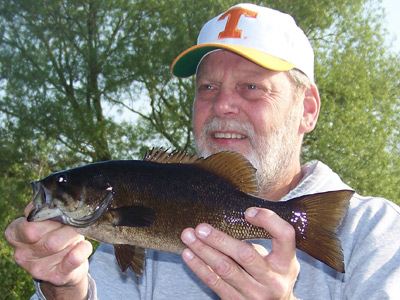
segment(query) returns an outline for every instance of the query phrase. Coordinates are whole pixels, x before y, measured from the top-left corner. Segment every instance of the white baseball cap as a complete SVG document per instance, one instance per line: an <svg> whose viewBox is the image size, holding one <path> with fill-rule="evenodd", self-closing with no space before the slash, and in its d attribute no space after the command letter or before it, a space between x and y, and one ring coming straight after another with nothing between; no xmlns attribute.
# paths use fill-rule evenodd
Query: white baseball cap
<svg viewBox="0 0 400 300"><path fill-rule="evenodd" d="M225 49L240 55L265 68L277 71L287 71L295 68L307 75L310 80L314 82L314 53L311 44L302 29L298 27L292 16L273 9L252 4L242 3L234 6L206 23L201 30L196 45L181 53L173 62L171 68L172 73L178 77L187 77L195 74L198 65L202 58L210 52L219 49Z"/></svg>

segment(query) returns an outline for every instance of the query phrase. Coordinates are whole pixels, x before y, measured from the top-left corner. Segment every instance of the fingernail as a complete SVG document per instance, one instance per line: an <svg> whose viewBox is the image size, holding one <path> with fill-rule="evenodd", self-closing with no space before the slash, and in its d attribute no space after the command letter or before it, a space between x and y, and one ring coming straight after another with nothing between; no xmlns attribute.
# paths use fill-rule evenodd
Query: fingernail
<svg viewBox="0 0 400 300"><path fill-rule="evenodd" d="M186 260L190 260L194 258L194 255L192 251L188 249L185 249L182 254L183 256Z"/></svg>
<svg viewBox="0 0 400 300"><path fill-rule="evenodd" d="M182 237L184 242L187 243L193 243L196 239L196 237L193 231L191 230L186 231L183 235L183 237Z"/></svg>
<svg viewBox="0 0 400 300"><path fill-rule="evenodd" d="M205 225L200 225L197 230L198 234L202 237L208 237L211 232L211 228Z"/></svg>
<svg viewBox="0 0 400 300"><path fill-rule="evenodd" d="M245 215L251 218L255 217L258 213L258 210L254 208L250 208L246 210Z"/></svg>

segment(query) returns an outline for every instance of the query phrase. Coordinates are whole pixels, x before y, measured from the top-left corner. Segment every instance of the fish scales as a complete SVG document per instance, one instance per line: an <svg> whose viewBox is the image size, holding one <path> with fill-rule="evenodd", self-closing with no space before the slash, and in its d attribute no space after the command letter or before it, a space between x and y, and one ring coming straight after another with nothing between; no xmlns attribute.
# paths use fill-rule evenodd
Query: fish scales
<svg viewBox="0 0 400 300"><path fill-rule="evenodd" d="M269 238L268 233L261 228L255 227L246 222L244 215L246 208L253 206L261 207L265 204L265 200L242 192L230 182L195 165L164 165L145 162L134 163L125 161L112 161L103 164L108 166L101 172L108 178L119 178L116 182L111 184L115 192L111 207L115 208L144 205L154 210L157 216L152 226L146 227L111 226L112 220L101 219L91 227L77 230L88 236L98 240L96 233L100 230L95 226L102 224L101 232L109 232L106 238L101 239L113 244L131 243L141 247L170 252L179 253L185 247L179 238L183 228L194 227L198 224L204 222L224 231L236 238L242 239ZM96 169L94 173L100 172Z"/></svg>
<svg viewBox="0 0 400 300"><path fill-rule="evenodd" d="M105 161L55 173L37 182L33 182L35 207L29 215L28 221L36 221L50 219L76 227L77 231L90 238L114 245L116 257L122 271L131 268L136 274L140 275L144 266L144 249L181 253L185 246L179 238L184 228L194 227L200 223L207 223L237 239L246 240L271 238L270 234L261 228L253 226L244 219L244 212L249 207L260 207L271 209L295 228L296 234L296 247L327 264L340 272L344 272L343 254L336 233L347 210L353 191L336 191L304 196L284 202L269 201L255 196L257 185L255 170L247 160L237 153L223 152L213 155L206 159L190 156L182 152L171 152L154 149L145 156L145 161Z"/></svg>

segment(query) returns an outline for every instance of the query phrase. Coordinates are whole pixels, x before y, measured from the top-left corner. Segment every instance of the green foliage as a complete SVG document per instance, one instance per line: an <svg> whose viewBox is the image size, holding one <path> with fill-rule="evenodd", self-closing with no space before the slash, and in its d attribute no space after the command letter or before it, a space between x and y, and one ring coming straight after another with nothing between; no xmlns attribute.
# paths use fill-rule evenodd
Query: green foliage
<svg viewBox="0 0 400 300"><path fill-rule="evenodd" d="M13 220L23 215L24 208L26 204L26 200L31 196L31 192L27 183L27 176L32 178L37 176L33 170L27 165L17 163L7 166L7 169L1 168L2 175L0 182L1 199L0 200L0 229L3 233L6 227ZM16 265L13 259L13 250L3 237L0 240L0 276L2 279L0 286L0 292L3 299L29 299L34 290L31 277L26 271Z"/></svg>
<svg viewBox="0 0 400 300"><path fill-rule="evenodd" d="M93 161L121 158L141 158L147 148L165 146L193 151L191 118L194 93L194 79L174 79L170 73L170 64L181 51L195 44L199 30L207 20L237 2L229 0L184 1L180 0L111 0L107 1L87 0L10 0L0 2L0 190L0 229L4 230L12 220L23 215L23 209L31 197L29 181L40 178L54 171ZM380 195L400 203L399 173L400 167L399 118L400 114L399 57L389 51L385 43L379 1L354 0L350 1L307 0L303 1L279 0L251 1L291 13L311 40L316 52L316 80L321 94L322 108L317 128L305 138L302 160L318 159L326 163L342 176L345 181L362 194ZM4 299L27 299L32 293L31 277L13 262L11 248L2 237L0 243L1 292Z"/></svg>
<svg viewBox="0 0 400 300"><path fill-rule="evenodd" d="M346 18L339 18L336 26L337 30L328 37L316 41L317 57L316 75L322 101L322 108L317 129L308 136L304 142L305 148L303 155L304 160L319 159L325 162L332 168L338 171L345 181L359 193L378 195L400 203L400 182L398 174L400 169L399 150L399 134L400 64L399 57L391 53L384 47L384 35L380 33L379 21L381 16L378 9L364 9L360 6L355 14L347 14Z"/></svg>

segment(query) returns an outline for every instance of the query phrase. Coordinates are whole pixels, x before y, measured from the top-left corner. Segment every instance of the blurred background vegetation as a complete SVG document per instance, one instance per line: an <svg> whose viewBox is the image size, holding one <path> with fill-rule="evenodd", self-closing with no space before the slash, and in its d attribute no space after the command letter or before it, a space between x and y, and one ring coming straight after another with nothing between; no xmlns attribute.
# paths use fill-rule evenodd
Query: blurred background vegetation
<svg viewBox="0 0 400 300"><path fill-rule="evenodd" d="M193 78L177 79L171 76L169 68L172 61L180 52L195 43L198 33L204 22L237 2L225 0L106 0L6 0L0 2L0 226L2 233L13 219L23 215L24 208L32 197L29 181L38 179L54 171L96 161L114 159L140 159L147 148L162 146L193 151L191 117L194 92ZM400 131L400 62L398 53L393 53L386 40L387 34L383 25L384 12L379 1L355 0L344 1L339 0L265 1L248 1L285 11L293 15L313 43L316 54L316 81L319 87L322 101L322 110L317 128L304 139L303 161L317 159L326 163L360 194L382 196L400 204ZM31 277L14 263L12 249L1 235L0 241L0 299L28 299L33 292Z"/></svg>

